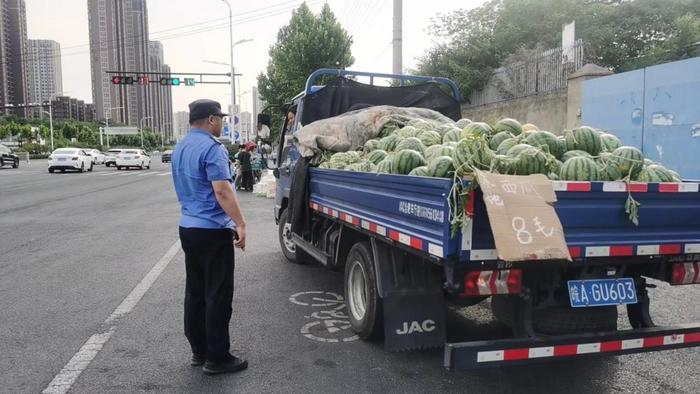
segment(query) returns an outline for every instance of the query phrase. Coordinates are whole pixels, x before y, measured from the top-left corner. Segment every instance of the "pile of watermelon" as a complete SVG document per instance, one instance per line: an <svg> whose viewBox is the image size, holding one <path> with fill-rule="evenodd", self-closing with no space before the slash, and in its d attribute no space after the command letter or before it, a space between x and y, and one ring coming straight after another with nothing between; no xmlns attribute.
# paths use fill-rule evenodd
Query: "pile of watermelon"
<svg viewBox="0 0 700 394"><path fill-rule="evenodd" d="M503 174L527 175L532 174L544 174L552 180L587 181L681 182L679 174L646 158L637 148L623 145L616 136L585 126L566 131L559 135L538 129L534 124L522 124L515 119L505 118L493 124L462 119L454 123L444 124L422 119L413 119L402 125L395 125L382 131L380 138L367 141L362 151L341 152L325 155L319 167L362 172L395 174L431 177L446 177L463 176L477 169Z"/></svg>

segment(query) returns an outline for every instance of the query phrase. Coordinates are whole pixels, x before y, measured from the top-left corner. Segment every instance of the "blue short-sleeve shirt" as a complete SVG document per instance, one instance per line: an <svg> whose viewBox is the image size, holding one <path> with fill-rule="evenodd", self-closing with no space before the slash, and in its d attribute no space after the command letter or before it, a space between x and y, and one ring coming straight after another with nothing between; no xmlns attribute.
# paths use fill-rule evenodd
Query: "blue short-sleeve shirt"
<svg viewBox="0 0 700 394"><path fill-rule="evenodd" d="M227 180L232 184L232 177L229 164L228 152L224 146L209 133L203 130L193 128L176 146L172 156L172 175L177 198L181 205L181 215L180 226L187 228L230 228L235 230L235 224L217 202L211 181Z"/></svg>

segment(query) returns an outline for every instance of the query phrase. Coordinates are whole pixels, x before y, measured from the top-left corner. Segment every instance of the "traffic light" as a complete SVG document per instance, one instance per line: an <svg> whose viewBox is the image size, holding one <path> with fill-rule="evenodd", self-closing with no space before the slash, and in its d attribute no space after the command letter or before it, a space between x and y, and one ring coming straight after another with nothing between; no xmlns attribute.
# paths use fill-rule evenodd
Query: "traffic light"
<svg viewBox="0 0 700 394"><path fill-rule="evenodd" d="M169 86L167 85L175 86L179 86L180 84L180 78L161 78L160 80L160 84L164 86Z"/></svg>
<svg viewBox="0 0 700 394"><path fill-rule="evenodd" d="M112 84L123 85L132 85L134 82L134 78L129 76L113 76L111 80Z"/></svg>

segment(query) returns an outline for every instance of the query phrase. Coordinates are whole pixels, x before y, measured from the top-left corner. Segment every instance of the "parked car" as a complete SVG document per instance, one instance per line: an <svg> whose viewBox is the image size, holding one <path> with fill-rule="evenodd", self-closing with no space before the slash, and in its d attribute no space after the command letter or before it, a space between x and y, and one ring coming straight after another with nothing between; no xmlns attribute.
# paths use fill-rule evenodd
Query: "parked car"
<svg viewBox="0 0 700 394"><path fill-rule="evenodd" d="M121 170L122 168L135 167L141 169L145 168L150 169L151 159L149 155L145 151L141 149L128 149L121 151L117 156L116 162L117 170Z"/></svg>
<svg viewBox="0 0 700 394"><path fill-rule="evenodd" d="M11 165L13 169L14 168L18 168L19 164L19 157L11 151L11 149L4 145L0 144L0 167L7 165Z"/></svg>
<svg viewBox="0 0 700 394"><path fill-rule="evenodd" d="M55 150L48 158L48 170L51 174L56 170L63 172L67 170L77 170L78 172L89 171L93 171L93 163L92 158L85 150L77 148L60 148Z"/></svg>
<svg viewBox="0 0 700 394"><path fill-rule="evenodd" d="M105 155L105 159L104 163L106 167L108 167L116 165L116 161L117 155L123 151L123 149L115 148L111 149L109 149Z"/></svg>
<svg viewBox="0 0 700 394"><path fill-rule="evenodd" d="M93 159L93 164L103 164L105 163L106 155L99 150L97 149L91 149L86 151Z"/></svg>
<svg viewBox="0 0 700 394"><path fill-rule="evenodd" d="M171 162L172 160L172 156L173 150L167 150L163 152L161 158L163 163Z"/></svg>

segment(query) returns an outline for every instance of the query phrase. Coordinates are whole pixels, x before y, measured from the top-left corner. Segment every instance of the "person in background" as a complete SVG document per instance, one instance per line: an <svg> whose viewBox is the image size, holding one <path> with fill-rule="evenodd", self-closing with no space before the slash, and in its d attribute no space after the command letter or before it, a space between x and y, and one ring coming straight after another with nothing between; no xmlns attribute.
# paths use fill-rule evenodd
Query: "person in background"
<svg viewBox="0 0 700 394"><path fill-rule="evenodd" d="M215 138L221 136L224 115L218 102L204 99L192 102L189 106L190 132L177 144L172 157L172 176L177 197L181 207L181 217L179 225L179 236L185 256L186 282L185 287L184 330L191 347L192 354L190 364L194 366L202 366L203 373L210 374L231 373L246 369L249 362L230 353L229 325L232 313L233 279L235 262L234 245L244 251L246 242L246 222L233 189L228 153L222 143Z"/></svg>
<svg viewBox="0 0 700 394"><path fill-rule="evenodd" d="M246 145L244 149L239 154L238 159L240 163L241 169L241 188L246 191L253 191L253 177L251 157L252 145Z"/></svg>

